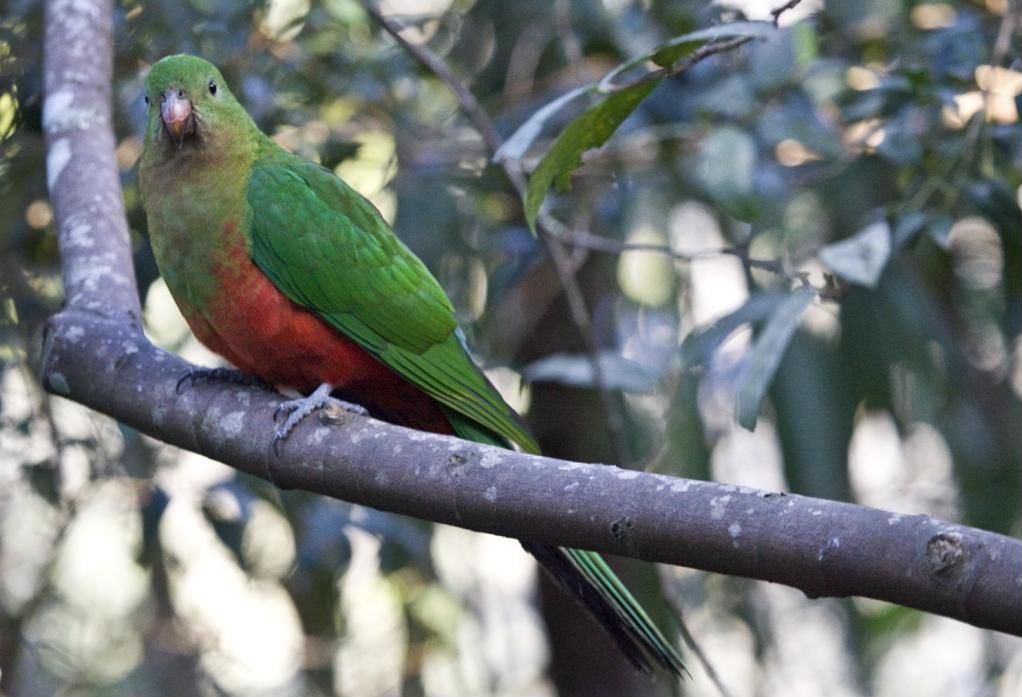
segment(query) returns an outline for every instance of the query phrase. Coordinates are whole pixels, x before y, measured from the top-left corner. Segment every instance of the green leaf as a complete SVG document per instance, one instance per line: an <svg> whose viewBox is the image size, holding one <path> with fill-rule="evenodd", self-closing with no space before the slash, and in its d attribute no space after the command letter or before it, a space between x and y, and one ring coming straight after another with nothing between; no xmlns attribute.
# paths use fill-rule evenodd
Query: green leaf
<svg viewBox="0 0 1022 697"><path fill-rule="evenodd" d="M690 55L703 45L741 37L764 37L776 33L776 29L771 22L736 22L730 24L699 30L675 37L636 57L618 65L597 82L586 84L571 90L543 106L529 117L505 142L494 155L494 162L506 160L520 160L553 115L580 96L594 92L602 94L613 93L615 79L627 72L650 61L665 68Z"/></svg>
<svg viewBox="0 0 1022 697"><path fill-rule="evenodd" d="M36 463L23 465L23 467L32 490L53 506L59 505L61 499L60 492L60 469L52 460L44 460Z"/></svg>
<svg viewBox="0 0 1022 697"><path fill-rule="evenodd" d="M673 37L648 51L620 64L610 71L597 83L601 91L612 88L616 79L621 75L647 62L651 61L664 68L669 68L678 61L689 56L697 49L707 44L712 44L743 37L753 38L776 35L777 29L771 22L759 21L735 22L706 28Z"/></svg>
<svg viewBox="0 0 1022 697"><path fill-rule="evenodd" d="M691 371L701 366L726 339L741 326L748 323L758 324L766 318L783 302L790 296L785 292L766 292L751 296L741 307L719 319L709 326L697 329L688 334L681 345L681 359L683 368L687 371Z"/></svg>
<svg viewBox="0 0 1022 697"><path fill-rule="evenodd" d="M912 241L925 229L927 221L927 215L921 211L915 210L907 213L899 217L894 227L892 234L894 248L899 249Z"/></svg>
<svg viewBox="0 0 1022 697"><path fill-rule="evenodd" d="M694 31L686 34L671 38L637 60L649 60L663 67L668 67L691 54L702 45L743 37L765 37L775 35L778 29L770 22L758 21L735 22Z"/></svg>
<svg viewBox="0 0 1022 697"><path fill-rule="evenodd" d="M946 251L950 250L951 243L950 238L950 234L953 223L951 216L945 212L937 215L928 223L926 231L929 237L942 249Z"/></svg>
<svg viewBox="0 0 1022 697"><path fill-rule="evenodd" d="M553 382L576 387L592 387L596 385L591 357L587 355L558 353L542 358L531 363L522 370L523 378L530 382ZM625 358L613 352L605 351L600 353L598 358L604 380L604 386L608 389L634 393L650 393L656 390L658 383L658 375L648 367Z"/></svg>
<svg viewBox="0 0 1022 697"><path fill-rule="evenodd" d="M796 59L799 66L809 68L819 57L819 38L817 32L817 28L808 22L802 22L790 28L795 49Z"/></svg>
<svg viewBox="0 0 1022 697"><path fill-rule="evenodd" d="M758 161L756 141L745 131L729 126L714 130L700 143L697 164L704 189L717 205L734 218L745 221L756 219L759 209L759 200L755 195L754 176Z"/></svg>
<svg viewBox="0 0 1022 697"><path fill-rule="evenodd" d="M892 248L890 226L884 221L880 221L866 227L851 237L836 243L827 245L819 250L817 255L820 261L830 268L836 275L851 283L868 287L875 287L889 258Z"/></svg>
<svg viewBox="0 0 1022 697"><path fill-rule="evenodd" d="M675 44L667 44L655 51L649 59L654 63L662 67L669 67L679 60L688 56L693 53L696 49L705 44L707 40L690 40Z"/></svg>
<svg viewBox="0 0 1022 697"><path fill-rule="evenodd" d="M749 352L746 365L736 391L735 416L740 425L749 430L754 430L761 404L801 316L815 297L815 293L807 289L800 289L788 296L773 312Z"/></svg>
<svg viewBox="0 0 1022 697"><path fill-rule="evenodd" d="M494 163L506 160L521 160L528 149L541 132L547 121L557 112L567 104L583 94L594 91L596 87L594 83L573 89L548 103L532 114L504 143L493 156Z"/></svg>
<svg viewBox="0 0 1022 697"><path fill-rule="evenodd" d="M525 210L527 223L534 234L540 206L553 185L561 192L569 189L569 174L581 165L581 156L586 151L604 144L633 110L661 82L663 70L658 77L650 72L630 87L621 88L614 83L616 78L651 60L666 69L701 46L740 37L760 37L775 34L776 28L770 22L736 22L730 24L699 30L670 39L650 51L617 66L597 82L574 89L541 108L521 126L495 154L495 161L521 158L553 114L582 94L594 92L608 96L572 120L563 130L530 177L525 196Z"/></svg>
<svg viewBox="0 0 1022 697"><path fill-rule="evenodd" d="M211 526L219 539L233 555L241 568L246 569L248 565L243 549L245 529L251 517L251 496L236 480L226 480L207 489L201 503L201 511L204 517Z"/></svg>
<svg viewBox="0 0 1022 697"><path fill-rule="evenodd" d="M1006 243L1017 244L1022 240L1022 210L1013 193L1003 182L993 179L968 181L964 187L965 196L979 212L998 228L1004 237Z"/></svg>
<svg viewBox="0 0 1022 697"><path fill-rule="evenodd" d="M613 94L605 100L592 107L571 121L560 134L551 148L543 158L529 179L525 203L527 224L535 234L539 209L552 185L560 191L568 190L570 173L581 165L581 156L585 151L603 145L646 96L659 84L659 79L637 84Z"/></svg>
<svg viewBox="0 0 1022 697"><path fill-rule="evenodd" d="M170 498L165 490L155 485L148 489L139 509L142 525L142 538L137 558L140 563L148 567L160 558L160 541L159 536L160 524L163 516L170 503Z"/></svg>

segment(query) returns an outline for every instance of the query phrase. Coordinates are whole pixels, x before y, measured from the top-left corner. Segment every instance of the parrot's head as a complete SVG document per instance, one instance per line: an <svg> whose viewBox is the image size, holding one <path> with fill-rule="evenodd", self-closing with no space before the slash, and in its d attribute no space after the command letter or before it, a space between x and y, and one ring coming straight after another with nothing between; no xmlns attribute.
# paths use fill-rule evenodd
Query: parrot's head
<svg viewBox="0 0 1022 697"><path fill-rule="evenodd" d="M152 66L145 80L145 101L147 106L146 147L162 147L179 151L188 146L206 145L219 134L233 132L239 124L250 123L248 115L229 89L220 71L212 64L198 57L182 54L164 57Z"/></svg>

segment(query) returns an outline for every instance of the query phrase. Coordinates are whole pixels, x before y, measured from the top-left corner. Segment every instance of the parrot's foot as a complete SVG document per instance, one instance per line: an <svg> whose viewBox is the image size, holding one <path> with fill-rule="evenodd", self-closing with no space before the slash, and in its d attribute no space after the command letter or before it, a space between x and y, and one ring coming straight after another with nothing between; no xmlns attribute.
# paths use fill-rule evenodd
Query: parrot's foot
<svg viewBox="0 0 1022 697"><path fill-rule="evenodd" d="M179 380L176 386L176 392L180 393L189 383L210 382L222 382L231 384L255 387L263 389L273 389L269 384L257 377L243 372L223 367L213 368L200 368L189 369Z"/></svg>
<svg viewBox="0 0 1022 697"><path fill-rule="evenodd" d="M364 407L331 396L333 385L323 383L315 391L306 397L282 402L275 408L274 419L279 422L273 433L273 446L275 451L279 445L297 425L313 412L331 406L336 407L348 412L363 415L369 414ZM284 421L280 419L285 415Z"/></svg>

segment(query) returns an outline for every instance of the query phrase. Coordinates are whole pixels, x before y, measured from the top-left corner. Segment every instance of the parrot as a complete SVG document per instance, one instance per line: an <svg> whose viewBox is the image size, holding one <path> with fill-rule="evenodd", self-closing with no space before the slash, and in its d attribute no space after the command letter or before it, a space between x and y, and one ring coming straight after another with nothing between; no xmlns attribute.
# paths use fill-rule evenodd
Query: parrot
<svg viewBox="0 0 1022 697"><path fill-rule="evenodd" d="M422 261L400 240L376 208L332 171L284 149L260 131L214 64L195 56L176 53L153 63L145 79L146 121L138 179L154 258L170 293L196 338L234 366L241 375L306 396L280 403L273 442L281 441L307 414L331 404L357 410L398 425L534 454L540 449L520 418L471 359L449 298ZM651 675L660 670L680 677L685 671L679 652L597 552L521 542L562 589L578 599L636 668ZM197 369L187 378L230 378L226 369Z"/></svg>

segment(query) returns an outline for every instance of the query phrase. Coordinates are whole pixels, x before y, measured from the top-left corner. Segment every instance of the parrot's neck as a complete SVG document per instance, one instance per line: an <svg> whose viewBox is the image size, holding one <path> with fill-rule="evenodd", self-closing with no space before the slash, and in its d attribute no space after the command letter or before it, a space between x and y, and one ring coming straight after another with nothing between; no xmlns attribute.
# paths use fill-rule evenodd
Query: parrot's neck
<svg viewBox="0 0 1022 697"><path fill-rule="evenodd" d="M150 239L157 264L168 286L186 316L192 311L201 311L219 294L223 282L221 270L225 261L243 256L247 243L246 231L250 215L246 195L251 168L261 145L262 134L242 133L219 139L206 138L200 143L151 149L152 156L144 159L140 166L140 186L147 208Z"/></svg>

